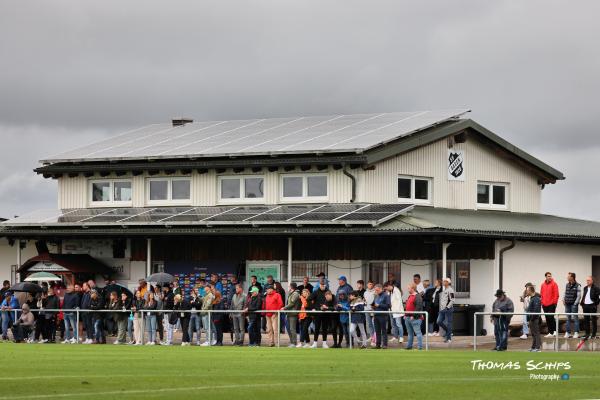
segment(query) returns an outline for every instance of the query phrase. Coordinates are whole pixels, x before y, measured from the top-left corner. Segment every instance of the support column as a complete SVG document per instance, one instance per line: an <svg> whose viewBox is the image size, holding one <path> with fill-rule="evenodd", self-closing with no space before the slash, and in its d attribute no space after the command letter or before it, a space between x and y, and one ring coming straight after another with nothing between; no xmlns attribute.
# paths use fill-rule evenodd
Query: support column
<svg viewBox="0 0 600 400"><path fill-rule="evenodd" d="M147 259L146 272L146 276L147 276L151 275L152 259L152 240L151 238L147 238L147 253L146 257Z"/></svg>
<svg viewBox="0 0 600 400"><path fill-rule="evenodd" d="M288 257L287 268L288 282L288 286L292 281L292 249L293 241L292 237L288 237Z"/></svg>
<svg viewBox="0 0 600 400"><path fill-rule="evenodd" d="M450 245L450 243L443 243L442 246L442 281L448 277L447 274L447 250Z"/></svg>
<svg viewBox="0 0 600 400"><path fill-rule="evenodd" d="M20 268L22 263L21 256L22 256L21 251L21 242L19 238L17 241L16 239L17 256L16 267L17 265L15 276L15 283L18 283L20 280L20 275L18 271Z"/></svg>

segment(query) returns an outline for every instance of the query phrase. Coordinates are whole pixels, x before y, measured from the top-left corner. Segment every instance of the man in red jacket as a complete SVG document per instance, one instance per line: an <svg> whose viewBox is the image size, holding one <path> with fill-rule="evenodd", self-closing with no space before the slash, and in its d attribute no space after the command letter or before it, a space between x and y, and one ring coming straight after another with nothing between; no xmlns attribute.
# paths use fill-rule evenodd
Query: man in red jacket
<svg viewBox="0 0 600 400"><path fill-rule="evenodd" d="M275 291L273 285L268 285L266 290L265 303L265 310L280 310L284 306L283 301L280 294ZM270 341L270 347L275 347L275 332L279 332L279 321L278 314L274 312L267 312L266 315L267 331Z"/></svg>
<svg viewBox="0 0 600 400"><path fill-rule="evenodd" d="M559 297L559 291L557 283L554 281L550 272L546 272L545 277L545 281L541 284L540 291L542 308L545 313L555 313ZM557 335L556 328L556 323L554 315L545 315L549 333L545 337L552 337Z"/></svg>

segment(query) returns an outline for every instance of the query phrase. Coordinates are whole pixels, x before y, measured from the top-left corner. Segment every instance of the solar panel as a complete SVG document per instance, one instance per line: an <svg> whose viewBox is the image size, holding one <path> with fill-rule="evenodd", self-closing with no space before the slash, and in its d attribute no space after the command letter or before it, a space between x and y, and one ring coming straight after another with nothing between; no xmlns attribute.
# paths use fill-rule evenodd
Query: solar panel
<svg viewBox="0 0 600 400"><path fill-rule="evenodd" d="M174 127L170 124L157 124L133 130L121 135L51 157L41 162L47 163L71 161L138 159L159 158L233 156L261 154L313 153L363 151L378 145L452 119L456 119L469 110L453 110L324 116L312 117L261 119L226 121L211 121L191 123L181 126Z"/></svg>
<svg viewBox="0 0 600 400"><path fill-rule="evenodd" d="M399 204L378 205L366 204L319 204L314 205L289 205L243 206L187 207L105 208L57 210L44 210L4 222L3 225L18 226L89 226L134 225L138 226L201 225L298 225L313 224L376 225L410 209L413 205Z"/></svg>

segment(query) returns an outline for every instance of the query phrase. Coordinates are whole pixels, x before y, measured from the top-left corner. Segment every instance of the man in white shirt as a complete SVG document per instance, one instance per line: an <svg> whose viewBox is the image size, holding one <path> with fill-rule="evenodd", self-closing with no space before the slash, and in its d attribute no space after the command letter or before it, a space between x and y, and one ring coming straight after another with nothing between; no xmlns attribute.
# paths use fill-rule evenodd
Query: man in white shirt
<svg viewBox="0 0 600 400"><path fill-rule="evenodd" d="M425 292L425 288L422 282L421 283L421 278L420 274L414 274L413 277L413 281L415 284L417 293L421 294L421 295Z"/></svg>
<svg viewBox="0 0 600 400"><path fill-rule="evenodd" d="M600 301L600 289L594 283L594 279L591 275L586 278L586 285L583 289L581 303L584 313L597 313L597 307ZM596 337L597 325L597 316L593 316L585 315L584 318L585 338L587 339ZM590 330L590 321L591 323L591 333Z"/></svg>

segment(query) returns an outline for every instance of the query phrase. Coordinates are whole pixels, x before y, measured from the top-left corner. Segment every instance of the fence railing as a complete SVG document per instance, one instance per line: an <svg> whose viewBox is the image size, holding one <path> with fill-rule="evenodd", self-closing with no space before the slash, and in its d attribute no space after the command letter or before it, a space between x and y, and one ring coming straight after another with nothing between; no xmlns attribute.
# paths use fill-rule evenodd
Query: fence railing
<svg viewBox="0 0 600 400"><path fill-rule="evenodd" d="M317 314L332 315L348 315L348 329L350 330L352 315L362 314L374 316L376 314L398 315L404 316L409 315L424 315L425 330L424 337L425 350L429 351L429 316L427 311L382 311L368 310L364 311L338 310L331 311L313 310L259 310L255 311L233 310L133 310L129 309L123 310L112 310L106 309L94 310L77 308L75 309L30 309L30 312L39 314L44 312L55 313L72 313L76 314L76 323L78 328L81 318L81 313L122 314L133 315L141 319L140 323L142 327L141 338L141 344L144 344L146 330L144 320L148 315L167 314L177 313L180 314L188 314L201 316L206 314L211 322L213 314L223 314L244 315L255 314L262 315L268 313L277 314L279 322L281 319L281 315L306 313L309 316ZM7 312L14 313L14 320L18 320L18 315L23 309L12 309ZM212 323L209 323L207 328L207 337L212 339ZM276 346L280 348L280 339L281 331L277 328L277 337ZM80 342L79 330L75 329L74 336ZM352 348L353 342L351 336L348 342L349 348ZM212 341L208 339L208 345L212 346Z"/></svg>
<svg viewBox="0 0 600 400"><path fill-rule="evenodd" d="M572 316L578 318L581 316L593 316L600 317L600 313L568 313L562 312L549 313L541 312L537 313L521 312L475 312L474 315L473 328L474 326L473 337L473 350L476 351L477 349L477 317L481 315L482 316L488 315L489 316L535 316L552 316L556 318L557 324L554 340L554 351L560 351L559 346L559 341L560 337L558 328L559 316L565 316L569 317Z"/></svg>

